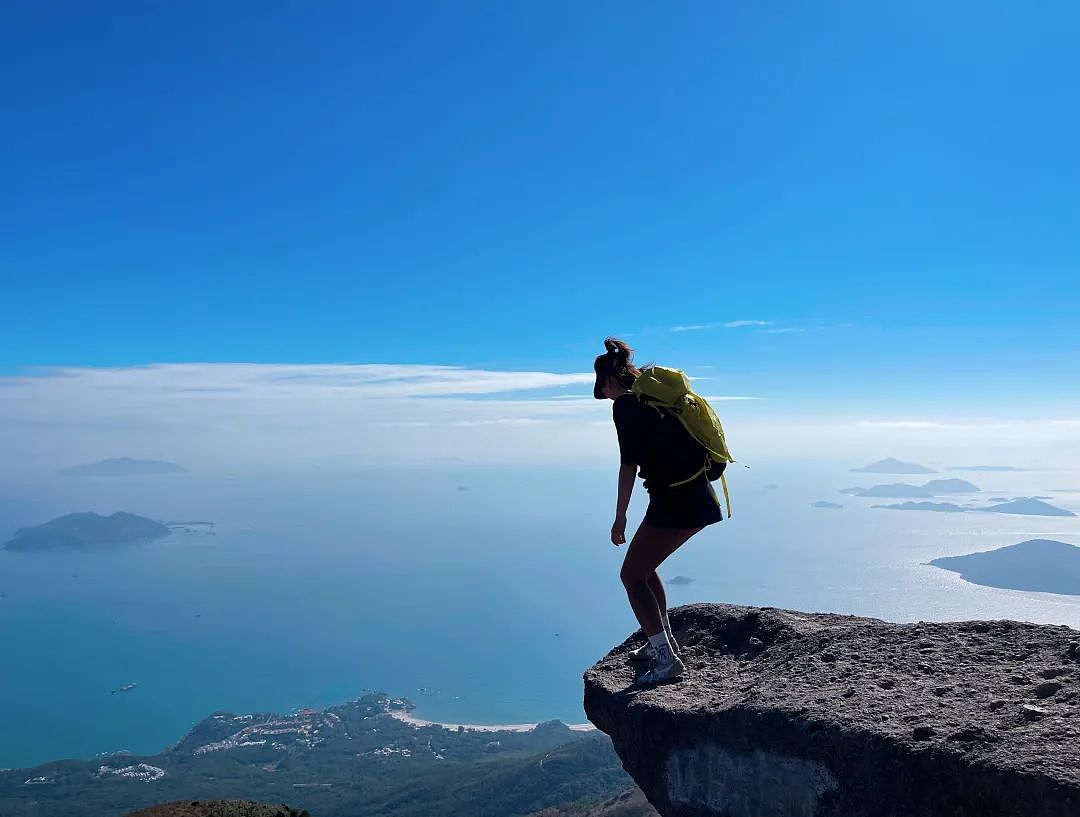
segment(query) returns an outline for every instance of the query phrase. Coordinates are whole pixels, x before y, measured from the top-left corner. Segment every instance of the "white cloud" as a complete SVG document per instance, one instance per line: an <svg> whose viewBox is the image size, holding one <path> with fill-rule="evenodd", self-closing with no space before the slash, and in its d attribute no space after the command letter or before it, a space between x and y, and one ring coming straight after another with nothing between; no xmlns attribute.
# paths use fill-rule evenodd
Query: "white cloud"
<svg viewBox="0 0 1080 817"><path fill-rule="evenodd" d="M174 460L199 473L247 473L318 466L329 461L362 464L447 461L498 464L545 463L572 466L607 464L616 452L610 403L591 397L592 373L490 370L421 365L164 364L129 368L60 368L0 379L0 456L9 475L37 472L108 457L127 456ZM705 395L720 411L734 451L749 462L766 458L909 457L972 457L1025 465L1038 458L1080 456L1080 419L997 420L962 416L808 416L752 395Z"/></svg>
<svg viewBox="0 0 1080 817"><path fill-rule="evenodd" d="M761 327L774 325L775 321L755 320L736 320L720 323L709 323L703 324L681 325L670 327L668 331L673 332L679 332L696 331L719 328L728 328Z"/></svg>
<svg viewBox="0 0 1080 817"><path fill-rule="evenodd" d="M679 325L670 327L669 332L682 332L703 330L713 328L717 325L715 324L701 324L697 325Z"/></svg>
<svg viewBox="0 0 1080 817"><path fill-rule="evenodd" d="M562 440L602 413L607 404L590 396L594 374L488 370L426 365L160 364L126 368L57 368L0 380L0 458L46 469L117 455L173 459L193 468L251 468L267 462L284 462L348 456L360 462L407 456L417 459L451 455L482 462L573 453L589 446ZM559 433L539 435L530 427L558 420ZM566 388L575 394L551 394Z"/></svg>
<svg viewBox="0 0 1080 817"><path fill-rule="evenodd" d="M736 320L722 323L711 323L673 326L668 329L669 332L679 332L696 331L720 328L736 329L741 328L758 328L773 327L764 330L766 334L784 334L820 331L832 329L851 328L855 325L851 323L845 323L807 327L776 327L776 321L770 320Z"/></svg>

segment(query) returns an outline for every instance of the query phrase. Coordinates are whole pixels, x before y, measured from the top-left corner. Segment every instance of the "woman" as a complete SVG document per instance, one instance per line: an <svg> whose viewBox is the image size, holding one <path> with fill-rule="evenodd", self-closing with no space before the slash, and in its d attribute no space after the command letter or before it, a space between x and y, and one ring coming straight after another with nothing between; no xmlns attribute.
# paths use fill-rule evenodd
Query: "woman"
<svg viewBox="0 0 1080 817"><path fill-rule="evenodd" d="M606 353L595 358L594 397L613 400L613 416L619 443L621 464L619 474L616 516L611 531L611 542L617 546L625 543L626 513L639 469L650 498L648 509L630 544L620 574L634 613L649 641L631 653L631 660L651 662L647 670L637 679L640 684L652 684L681 676L685 670L669 621L665 591L656 569L674 552L702 528L723 519L720 504L709 478L717 473L702 473L685 483L687 477L701 470L704 450L676 418L640 402L630 390L641 371L632 364L633 351L624 341L611 337L605 340Z"/></svg>

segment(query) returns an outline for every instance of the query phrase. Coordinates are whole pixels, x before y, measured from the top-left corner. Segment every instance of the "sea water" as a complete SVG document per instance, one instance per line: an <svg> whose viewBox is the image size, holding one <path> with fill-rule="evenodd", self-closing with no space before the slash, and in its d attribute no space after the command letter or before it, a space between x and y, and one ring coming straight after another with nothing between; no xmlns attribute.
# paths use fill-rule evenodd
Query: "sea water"
<svg viewBox="0 0 1080 817"><path fill-rule="evenodd" d="M0 768L113 751L157 752L213 711L282 711L340 703L373 688L414 699L420 717L451 722L514 723L556 718L581 722L581 672L636 628L617 575L623 552L608 541L615 503L615 470L397 468L234 478L181 475L127 479L58 479L4 486L0 498L0 535L70 512L124 510L167 521L214 521L212 530L194 526L152 543L93 551L57 553L0 553ZM859 499L838 493L844 486L924 479L851 473L841 466L760 464L752 472L733 465L730 477L735 516L700 533L665 565L661 574L693 581L669 586L669 602L716 601L857 614L897 621L1005 618L1080 626L1080 598L979 587L926 563L935 557L984 550L1040 536L1080 544L1080 518L891 511L869 507L903 500ZM1049 490L1080 485L1080 474L1036 472L956 474L982 486L980 497L1051 494L1053 504L1080 512L1080 494ZM631 511L630 535L647 499L639 485ZM841 510L811 508L817 499L840 502Z"/></svg>

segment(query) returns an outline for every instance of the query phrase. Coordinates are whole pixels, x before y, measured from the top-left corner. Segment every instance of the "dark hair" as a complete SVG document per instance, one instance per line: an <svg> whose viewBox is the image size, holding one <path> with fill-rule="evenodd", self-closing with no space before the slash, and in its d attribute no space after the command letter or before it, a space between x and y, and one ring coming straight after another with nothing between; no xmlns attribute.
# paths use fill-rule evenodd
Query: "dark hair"
<svg viewBox="0 0 1080 817"><path fill-rule="evenodd" d="M625 388L630 389L641 372L632 362L634 350L619 338L607 337L604 342L607 352L596 357L594 364L596 379L594 385L594 398L599 399L605 399L602 389L608 377L615 377Z"/></svg>

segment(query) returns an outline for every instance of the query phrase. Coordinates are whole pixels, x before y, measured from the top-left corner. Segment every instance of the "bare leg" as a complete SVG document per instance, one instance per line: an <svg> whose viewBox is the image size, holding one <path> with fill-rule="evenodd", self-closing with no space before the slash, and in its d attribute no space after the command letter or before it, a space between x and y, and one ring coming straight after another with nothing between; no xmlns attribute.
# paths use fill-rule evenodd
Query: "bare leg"
<svg viewBox="0 0 1080 817"><path fill-rule="evenodd" d="M646 579L649 588L657 604L657 606L662 615L667 612L667 602L665 589L658 573L654 570Z"/></svg>
<svg viewBox="0 0 1080 817"><path fill-rule="evenodd" d="M665 606L666 598L655 569L701 528L680 529L655 527L644 523L639 526L631 542L620 573L630 604L637 619L647 636L654 636L663 629L660 602L649 583L649 578L655 576Z"/></svg>

